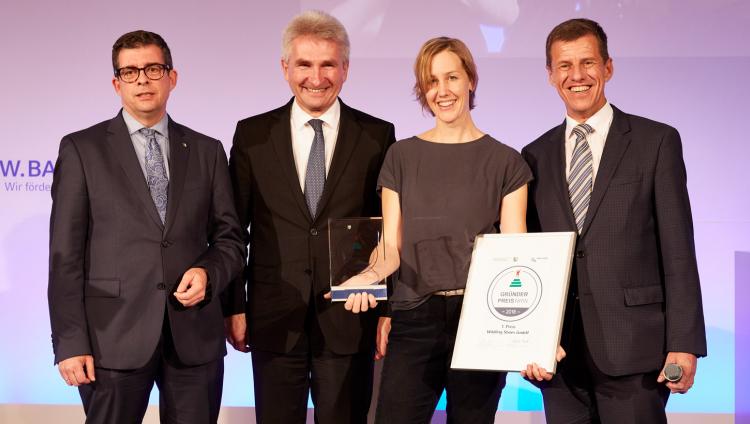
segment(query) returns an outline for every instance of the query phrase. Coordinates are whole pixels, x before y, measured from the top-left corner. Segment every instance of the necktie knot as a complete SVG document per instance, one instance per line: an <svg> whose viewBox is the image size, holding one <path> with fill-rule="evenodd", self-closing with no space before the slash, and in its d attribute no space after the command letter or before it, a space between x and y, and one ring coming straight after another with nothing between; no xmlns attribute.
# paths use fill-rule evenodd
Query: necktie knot
<svg viewBox="0 0 750 424"><path fill-rule="evenodd" d="M149 138L155 137L156 131L156 130L149 128L144 127L139 130L140 133L146 137Z"/></svg>
<svg viewBox="0 0 750 424"><path fill-rule="evenodd" d="M581 140L586 138L588 135L593 133L594 131L593 127L585 123L579 124L573 128L572 132L576 137L577 142Z"/></svg>
<svg viewBox="0 0 750 424"><path fill-rule="evenodd" d="M323 121L319 119L312 119L308 121L308 123L314 130L316 134L316 135L321 134L322 136L322 129Z"/></svg>

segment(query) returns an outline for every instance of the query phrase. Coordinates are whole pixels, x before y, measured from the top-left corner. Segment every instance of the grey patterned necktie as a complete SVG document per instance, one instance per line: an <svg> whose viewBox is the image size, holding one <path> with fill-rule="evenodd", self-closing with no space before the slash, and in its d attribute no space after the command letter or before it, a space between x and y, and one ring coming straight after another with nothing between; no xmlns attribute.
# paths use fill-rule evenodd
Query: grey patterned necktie
<svg viewBox="0 0 750 424"><path fill-rule="evenodd" d="M304 191L306 201L311 215L314 219L318 213L317 209L323 190L326 178L325 163L325 148L323 131L322 127L323 121L319 119L313 119L308 122L314 130L315 134L308 159L305 178Z"/></svg>
<svg viewBox="0 0 750 424"><path fill-rule="evenodd" d="M149 128L143 128L138 131L148 139L145 157L146 180L153 200L162 222L165 223L165 219L168 197L168 180L166 172L164 157L157 141L156 136L156 131Z"/></svg>
<svg viewBox="0 0 750 424"><path fill-rule="evenodd" d="M586 136L594 132L592 127L585 123L577 125L572 131L572 134L576 136L576 140L575 145L570 163L570 172L568 178L569 196L577 227L579 234L582 230L591 197L593 186L593 156Z"/></svg>

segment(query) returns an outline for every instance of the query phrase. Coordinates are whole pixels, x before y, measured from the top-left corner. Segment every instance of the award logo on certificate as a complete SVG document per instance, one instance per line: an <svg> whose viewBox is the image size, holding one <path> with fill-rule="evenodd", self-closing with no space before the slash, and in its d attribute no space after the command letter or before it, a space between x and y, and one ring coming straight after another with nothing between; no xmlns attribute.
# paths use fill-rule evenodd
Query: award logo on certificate
<svg viewBox="0 0 750 424"><path fill-rule="evenodd" d="M375 296L376 300L387 300L387 287L385 279L380 279L371 284L362 283L362 281L372 281L372 275L365 275L373 272L372 267L377 259L377 255L385 253L377 247L382 235L382 217L364 217L362 218L351 218L329 219L328 226L330 265L330 281L332 301L345 301L350 294L366 292Z"/></svg>
<svg viewBox="0 0 750 424"><path fill-rule="evenodd" d="M514 371L526 369L527 364L534 362L550 372L556 372L555 354L560 340L569 282L575 238L575 232L554 233L492 234L476 236L452 360L451 367L456 369Z"/></svg>

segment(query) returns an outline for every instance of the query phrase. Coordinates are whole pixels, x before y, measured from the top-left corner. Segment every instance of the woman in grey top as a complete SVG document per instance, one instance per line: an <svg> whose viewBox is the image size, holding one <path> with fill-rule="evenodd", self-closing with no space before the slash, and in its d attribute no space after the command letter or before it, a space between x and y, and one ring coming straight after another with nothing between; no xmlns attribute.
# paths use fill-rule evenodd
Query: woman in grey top
<svg viewBox="0 0 750 424"><path fill-rule="evenodd" d="M530 170L517 152L478 129L471 118L478 78L474 61L468 48L460 40L442 37L427 41L422 47L415 62L415 94L422 107L436 117L435 127L417 136L397 142L388 150L378 182L382 195L384 235L376 261L371 269L344 284L360 285L377 281L400 269L390 300L391 317L380 318L376 357L385 357L376 421L380 423L428 423L444 388L447 393L448 422L471 423L493 423L506 373L450 370L450 364L474 239L477 234L498 232L526 232L527 183L532 179ZM345 306L356 313L375 306L374 298L360 294L350 297Z"/></svg>

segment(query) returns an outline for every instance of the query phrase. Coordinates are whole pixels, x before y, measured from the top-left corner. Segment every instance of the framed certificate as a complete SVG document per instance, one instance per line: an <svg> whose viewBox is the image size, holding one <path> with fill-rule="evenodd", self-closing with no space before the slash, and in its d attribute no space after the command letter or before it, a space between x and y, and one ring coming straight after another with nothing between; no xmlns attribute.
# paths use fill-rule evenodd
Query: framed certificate
<svg viewBox="0 0 750 424"><path fill-rule="evenodd" d="M363 284L359 281L373 281L372 275L365 276L367 272L372 272L372 266L376 261L379 254L385 254L384 250L378 248L378 244L382 235L382 218L378 217L329 219L328 226L330 265L330 275L331 297L332 301L345 301L350 294L366 292L375 296L376 300L387 300L387 285L385 279L380 279L371 284Z"/></svg>
<svg viewBox="0 0 750 424"><path fill-rule="evenodd" d="M451 367L456 369L510 371L518 371L526 369L527 364L534 362L552 373L556 370L556 350L559 345L569 283L575 239L575 232L500 234L479 235L475 241L452 360Z"/></svg>

